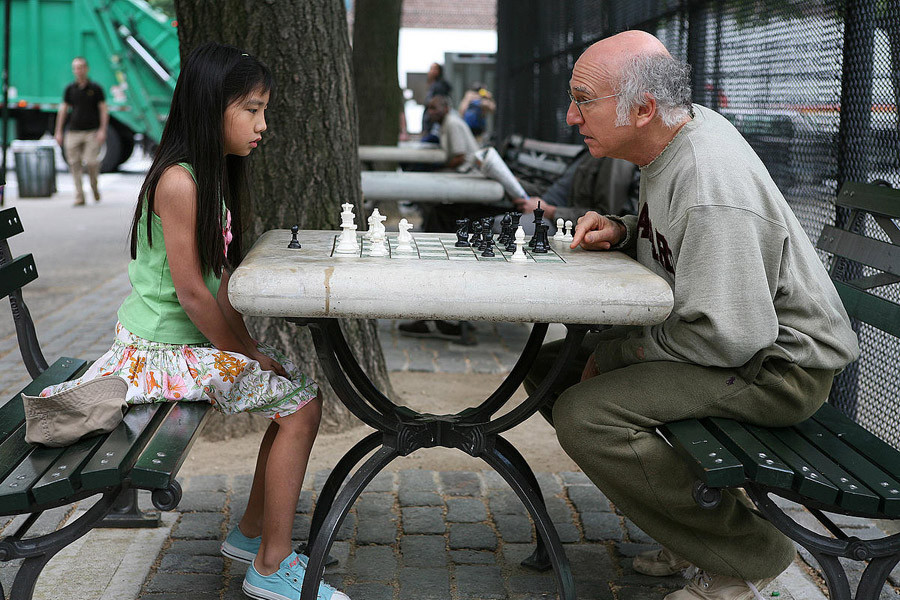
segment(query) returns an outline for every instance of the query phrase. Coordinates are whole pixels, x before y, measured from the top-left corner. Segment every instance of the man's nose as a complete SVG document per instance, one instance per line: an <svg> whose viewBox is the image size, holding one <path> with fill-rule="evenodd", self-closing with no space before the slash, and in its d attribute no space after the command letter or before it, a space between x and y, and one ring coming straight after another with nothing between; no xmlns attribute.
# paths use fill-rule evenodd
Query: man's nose
<svg viewBox="0 0 900 600"><path fill-rule="evenodd" d="M579 125L584 122L584 120L577 106L574 102L570 102L566 115L566 123L571 126Z"/></svg>

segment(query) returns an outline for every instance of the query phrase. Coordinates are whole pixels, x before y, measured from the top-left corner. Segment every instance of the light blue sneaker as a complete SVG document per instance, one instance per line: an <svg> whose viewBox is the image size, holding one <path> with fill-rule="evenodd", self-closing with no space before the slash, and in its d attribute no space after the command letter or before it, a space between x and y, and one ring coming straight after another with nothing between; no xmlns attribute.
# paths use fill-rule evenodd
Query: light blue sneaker
<svg viewBox="0 0 900 600"><path fill-rule="evenodd" d="M301 593L307 560L306 556L293 552L281 562L278 571L268 576L262 576L256 569L252 561L245 575L242 587L245 594L252 598L259 600L298 600ZM350 598L324 582L320 582L317 595L317 600L350 600Z"/></svg>
<svg viewBox="0 0 900 600"><path fill-rule="evenodd" d="M221 554L233 560L245 563L252 563L260 547L261 541L261 536L253 538L249 538L242 533L236 525L229 533L222 545L220 550Z"/></svg>

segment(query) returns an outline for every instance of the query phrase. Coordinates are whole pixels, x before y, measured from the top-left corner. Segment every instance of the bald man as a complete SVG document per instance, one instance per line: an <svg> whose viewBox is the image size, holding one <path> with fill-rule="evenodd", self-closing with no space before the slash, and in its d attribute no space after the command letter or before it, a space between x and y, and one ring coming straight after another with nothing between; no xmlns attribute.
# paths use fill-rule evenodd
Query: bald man
<svg viewBox="0 0 900 600"><path fill-rule="evenodd" d="M766 426L787 426L807 418L826 401L834 374L859 356L857 340L839 298L812 245L758 157L728 121L714 111L690 102L689 66L673 59L656 37L632 30L595 43L577 60L572 73L567 123L578 128L592 156L622 158L641 167L638 215L621 218L591 212L579 219L572 246L594 251L634 250L637 260L670 283L674 296L674 310L662 324L644 327L614 327L586 339L578 361L571 364L554 403L543 412L554 424L560 444L617 508L664 547L634 558L634 570L650 575L671 575L692 565L700 570L686 587L665 597L669 600L724 599L750 600L793 561L794 545L767 521L753 512L741 491L725 490L719 507L702 510L692 499L693 475L684 461L654 431L658 425L687 418L724 417ZM533 392L560 346L548 343L525 385Z"/></svg>

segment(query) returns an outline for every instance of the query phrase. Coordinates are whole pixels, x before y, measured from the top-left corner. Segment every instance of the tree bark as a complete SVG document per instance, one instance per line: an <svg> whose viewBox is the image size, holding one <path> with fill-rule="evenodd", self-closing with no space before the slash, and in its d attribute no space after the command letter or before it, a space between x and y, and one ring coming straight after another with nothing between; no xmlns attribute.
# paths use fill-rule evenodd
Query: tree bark
<svg viewBox="0 0 900 600"><path fill-rule="evenodd" d="M397 63L402 0L356 0L353 33L353 76L357 94L359 118L359 136L361 145L395 145L398 140L400 114L403 106L398 81Z"/></svg>
<svg viewBox="0 0 900 600"><path fill-rule="evenodd" d="M277 85L267 111L268 130L250 160L252 198L243 224L245 249L266 230L299 225L301 229L338 229L341 202L355 203L357 215L362 215L358 154L356 101L351 73L349 36L344 2L332 0L287 0L278 2L253 0L225 0L211 1L175 0L182 62L193 47L210 40L233 45L261 59L272 71ZM251 318L248 322L252 335L282 349L300 368L318 382L324 405L322 426L325 431L344 430L357 422L331 389L318 362L308 329L275 318ZM355 320L342 322L347 339L361 365L379 389L392 393L374 320Z"/></svg>

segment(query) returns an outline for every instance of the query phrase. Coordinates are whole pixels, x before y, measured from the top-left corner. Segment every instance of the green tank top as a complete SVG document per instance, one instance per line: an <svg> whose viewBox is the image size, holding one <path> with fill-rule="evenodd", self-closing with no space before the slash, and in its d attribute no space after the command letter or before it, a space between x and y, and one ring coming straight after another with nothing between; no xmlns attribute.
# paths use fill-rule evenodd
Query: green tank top
<svg viewBox="0 0 900 600"><path fill-rule="evenodd" d="M208 339L200 332L184 311L178 300L172 278L165 246L161 221L158 215L147 210L147 197L142 199L143 210L137 226L137 245L136 258L129 263L128 272L133 291L118 309L118 321L131 333L151 341L173 344L196 344L209 343ZM217 295L221 279L211 271L204 278L205 284L213 296ZM149 246L147 238L147 218L152 219L151 226L153 244ZM188 163L177 163L189 172L196 182L193 169Z"/></svg>

